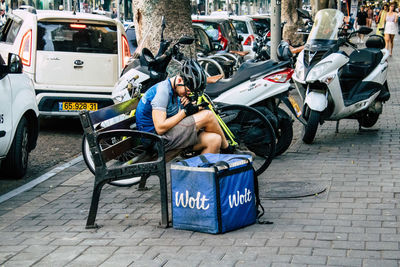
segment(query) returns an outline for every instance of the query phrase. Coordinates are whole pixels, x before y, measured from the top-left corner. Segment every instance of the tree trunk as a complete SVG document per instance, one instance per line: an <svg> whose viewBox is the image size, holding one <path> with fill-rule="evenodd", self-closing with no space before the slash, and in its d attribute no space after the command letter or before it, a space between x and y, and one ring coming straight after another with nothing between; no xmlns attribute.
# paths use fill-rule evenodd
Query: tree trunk
<svg viewBox="0 0 400 267"><path fill-rule="evenodd" d="M312 0L311 3L312 7L312 11L313 17L317 12L318 11L322 9L328 8L331 0Z"/></svg>
<svg viewBox="0 0 400 267"><path fill-rule="evenodd" d="M143 46L151 50L155 55L158 51L161 34L161 24L162 16L165 16L166 28L164 32L164 39L175 41L185 34L188 35L193 36L193 31L191 17L191 9L190 0L133 0L132 7L133 5L134 22L138 43L139 45L146 36Z"/></svg>
<svg viewBox="0 0 400 267"><path fill-rule="evenodd" d="M281 10L282 18L282 22L286 22L283 31L283 40L289 40L292 45L298 45L302 44L303 40L303 36L296 33L299 28L303 26L302 20L297 14L296 8L300 8L302 4L302 0L282 0Z"/></svg>

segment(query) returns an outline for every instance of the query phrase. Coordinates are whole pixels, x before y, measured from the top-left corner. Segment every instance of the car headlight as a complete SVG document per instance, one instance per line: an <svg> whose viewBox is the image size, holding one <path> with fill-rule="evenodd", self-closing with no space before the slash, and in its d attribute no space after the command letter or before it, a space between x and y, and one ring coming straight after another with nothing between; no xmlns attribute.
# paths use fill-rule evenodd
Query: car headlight
<svg viewBox="0 0 400 267"><path fill-rule="evenodd" d="M307 76L307 80L316 81L314 80L319 80L319 79L324 73L329 64L333 63L330 61L328 61L320 64L318 64L313 68L311 70Z"/></svg>

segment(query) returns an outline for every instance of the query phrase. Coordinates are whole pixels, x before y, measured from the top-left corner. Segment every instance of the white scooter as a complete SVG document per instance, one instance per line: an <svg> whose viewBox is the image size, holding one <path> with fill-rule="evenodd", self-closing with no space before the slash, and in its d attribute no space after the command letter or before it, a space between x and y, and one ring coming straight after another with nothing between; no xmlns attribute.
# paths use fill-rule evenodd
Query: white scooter
<svg viewBox="0 0 400 267"><path fill-rule="evenodd" d="M316 14L316 19L304 50L299 54L296 65L295 72L292 78L299 93L303 100L303 117L307 121L302 138L305 143L312 143L315 137L318 125L328 120L337 122L336 131L338 131L339 119L357 119L360 127L372 127L377 121L382 111L382 103L388 100L390 96L387 84L388 52L385 48L385 42L381 36L373 35L366 41L366 48L358 50L356 46L350 42L350 38L356 34L368 34L373 30L364 26L349 35L343 25L344 14L336 9L323 9ZM354 50L350 55L339 49L345 46L350 47Z"/></svg>
<svg viewBox="0 0 400 267"><path fill-rule="evenodd" d="M292 88L290 82L293 72L291 60L292 55L288 43L285 47L281 47L281 54L280 61L276 62L272 60L257 62L245 61L231 78L222 80L212 84L208 84L206 88L205 93L212 98L214 102L220 102L230 104L239 104L254 107L264 114L274 127L277 140L275 155L279 155L286 151L292 142L293 136L293 127L292 129L293 119L279 105L282 101L298 119L301 114L301 110L293 98L289 96L289 92Z"/></svg>

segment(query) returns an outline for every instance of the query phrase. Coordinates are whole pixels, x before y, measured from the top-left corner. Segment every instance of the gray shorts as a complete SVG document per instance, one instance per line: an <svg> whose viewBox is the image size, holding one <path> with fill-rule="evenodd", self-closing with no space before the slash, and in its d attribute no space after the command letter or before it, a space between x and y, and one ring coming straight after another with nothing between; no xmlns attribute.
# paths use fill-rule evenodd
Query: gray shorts
<svg viewBox="0 0 400 267"><path fill-rule="evenodd" d="M193 116L188 116L182 120L175 126L163 135L161 137L163 138L164 142L165 151L169 151L169 150L186 148L194 145L198 143L198 138L195 121Z"/></svg>

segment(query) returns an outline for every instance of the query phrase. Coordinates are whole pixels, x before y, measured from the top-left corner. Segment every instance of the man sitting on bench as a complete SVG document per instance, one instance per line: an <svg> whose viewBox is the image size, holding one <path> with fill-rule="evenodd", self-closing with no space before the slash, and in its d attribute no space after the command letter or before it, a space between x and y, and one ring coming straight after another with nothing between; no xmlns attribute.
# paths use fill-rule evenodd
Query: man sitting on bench
<svg viewBox="0 0 400 267"><path fill-rule="evenodd" d="M188 95L193 92L202 93L206 86L206 74L200 65L194 60L191 59L184 62L179 74L153 86L147 91L141 99L136 111L136 121L138 130L155 133L159 135L163 138L166 151L193 147L193 151L201 151L201 153L220 153L234 153L234 147L230 146L215 116L210 110L206 110L190 102Z"/></svg>

